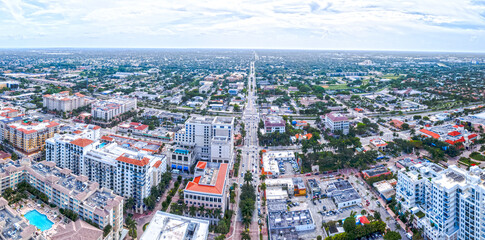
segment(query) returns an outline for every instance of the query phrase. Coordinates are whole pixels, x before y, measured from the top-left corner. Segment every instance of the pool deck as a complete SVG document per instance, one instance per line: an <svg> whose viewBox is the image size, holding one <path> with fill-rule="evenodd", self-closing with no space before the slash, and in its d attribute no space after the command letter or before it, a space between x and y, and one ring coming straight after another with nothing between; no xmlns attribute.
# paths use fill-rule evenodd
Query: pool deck
<svg viewBox="0 0 485 240"><path fill-rule="evenodd" d="M50 208L50 206L43 204L44 205L42 208L42 204L37 204L30 200L29 201L28 199L21 209L17 203L13 208L25 218L24 215L29 212L33 210L37 210L40 213L45 215L48 219L54 223L50 229L42 232L42 235L47 236L45 237L51 236L57 233L57 227L62 224L63 226L64 224L60 222L62 222L63 216L64 215L60 214L58 210L54 208Z"/></svg>

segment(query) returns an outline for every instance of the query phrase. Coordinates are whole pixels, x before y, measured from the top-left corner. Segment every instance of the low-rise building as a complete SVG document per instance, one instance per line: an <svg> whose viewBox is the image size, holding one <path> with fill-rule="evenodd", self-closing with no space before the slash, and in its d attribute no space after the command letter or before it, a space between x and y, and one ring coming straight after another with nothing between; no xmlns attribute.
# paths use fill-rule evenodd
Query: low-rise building
<svg viewBox="0 0 485 240"><path fill-rule="evenodd" d="M369 142L372 149L380 151L382 151L386 150L388 145L386 141L385 141L381 138L374 138L376 139L371 139Z"/></svg>
<svg viewBox="0 0 485 240"><path fill-rule="evenodd" d="M263 152L262 159L262 173L268 175L277 176L286 171L286 170L283 166L283 162L288 161L295 161L295 153L291 151L268 151L264 150Z"/></svg>
<svg viewBox="0 0 485 240"><path fill-rule="evenodd" d="M357 192L347 180L337 180L327 185L326 194L327 196L332 198L339 209L340 209L356 205L361 204L362 200Z"/></svg>
<svg viewBox="0 0 485 240"><path fill-rule="evenodd" d="M125 122L118 125L118 131L124 133L130 133L134 134L139 135L147 134L149 129L148 130L149 126L141 123L134 122L130 122L130 123Z"/></svg>
<svg viewBox="0 0 485 240"><path fill-rule="evenodd" d="M325 115L325 128L330 130L331 132L340 131L344 134L348 134L349 128L350 127L348 118L343 114L335 112L332 112Z"/></svg>
<svg viewBox="0 0 485 240"><path fill-rule="evenodd" d="M264 121L264 128L266 133L270 133L277 132L283 133L286 132L286 123L284 119L282 117L278 116L267 116Z"/></svg>
<svg viewBox="0 0 485 240"><path fill-rule="evenodd" d="M396 184L396 180L393 179L392 181L390 180L384 180L377 182L376 181L373 185L379 193L383 199L384 199L387 201L391 201L393 196L395 195L394 185Z"/></svg>
<svg viewBox="0 0 485 240"><path fill-rule="evenodd" d="M317 181L318 180L312 179L308 179L307 181L308 185L308 189L309 189L311 194L315 197L315 196L319 196L322 192L320 187Z"/></svg>
<svg viewBox="0 0 485 240"><path fill-rule="evenodd" d="M363 170L362 173L363 177L366 179L378 177L384 175L388 175L393 173L384 165L379 165L375 167L367 170Z"/></svg>
<svg viewBox="0 0 485 240"><path fill-rule="evenodd" d="M146 228L146 229L140 239L141 240L157 240L161 239L174 240L206 240L208 237L210 221L205 220L177 215L176 215L160 211L157 211Z"/></svg>
<svg viewBox="0 0 485 240"><path fill-rule="evenodd" d="M299 239L298 234L304 232L310 231L314 231L316 227L313 217L309 209L304 210L292 211L288 211L287 208L286 200L278 199L274 200L268 200L268 224L269 238L270 240L287 239Z"/></svg>
<svg viewBox="0 0 485 240"><path fill-rule="evenodd" d="M464 146L468 146L479 138L478 134L472 133L465 129L463 125L458 125L448 124L446 125L436 126L424 128L419 130L419 134L423 137L428 137L436 139L454 145L461 142Z"/></svg>

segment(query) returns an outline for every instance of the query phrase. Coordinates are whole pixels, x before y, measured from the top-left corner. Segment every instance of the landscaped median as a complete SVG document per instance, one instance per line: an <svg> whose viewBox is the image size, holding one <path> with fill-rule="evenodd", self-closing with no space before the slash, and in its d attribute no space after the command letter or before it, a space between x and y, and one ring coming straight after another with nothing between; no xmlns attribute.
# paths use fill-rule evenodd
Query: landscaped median
<svg viewBox="0 0 485 240"><path fill-rule="evenodd" d="M477 165L480 165L480 162L476 162L470 159L471 158L461 157L458 162L458 163L463 165L469 167Z"/></svg>
<svg viewBox="0 0 485 240"><path fill-rule="evenodd" d="M475 160L480 161L485 161L485 156L478 152L472 152L469 157Z"/></svg>

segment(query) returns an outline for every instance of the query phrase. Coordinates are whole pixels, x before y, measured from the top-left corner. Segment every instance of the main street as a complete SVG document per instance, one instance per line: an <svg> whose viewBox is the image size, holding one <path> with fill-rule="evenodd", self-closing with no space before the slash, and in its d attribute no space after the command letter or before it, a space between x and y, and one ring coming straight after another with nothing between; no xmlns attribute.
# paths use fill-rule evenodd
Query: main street
<svg viewBox="0 0 485 240"><path fill-rule="evenodd" d="M244 182L244 175L248 171L253 174L253 184L257 191L257 187L259 184L259 154L258 137L257 130L258 132L259 116L258 109L256 106L256 102L257 98L255 92L256 88L255 67L255 63L253 60L250 64L250 72L248 76L248 88L249 88L246 106L243 113L242 120L245 126L246 135L244 141L244 145L242 149L242 156L239 174L237 182L240 187ZM255 239L259 238L258 225L258 209L260 205L260 197L258 197L257 204L250 227L250 233L251 239ZM240 234L245 230L242 221L242 217L238 208L236 214L236 222L234 239L241 239ZM237 190L238 199L240 195L240 190Z"/></svg>

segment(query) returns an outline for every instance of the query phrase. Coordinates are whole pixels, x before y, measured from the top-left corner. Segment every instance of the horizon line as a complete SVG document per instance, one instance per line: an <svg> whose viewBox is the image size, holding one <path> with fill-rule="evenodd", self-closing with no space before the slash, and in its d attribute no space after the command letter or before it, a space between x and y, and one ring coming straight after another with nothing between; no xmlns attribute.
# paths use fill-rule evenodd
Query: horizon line
<svg viewBox="0 0 485 240"><path fill-rule="evenodd" d="M385 49L326 49L312 48L314 49L306 48L248 48L214 47L82 47L77 47L0 47L1 50L22 50L49 49L160 49L164 49L197 50L254 50L268 50L291 51L337 51L360 52L385 52L422 53L458 53L485 54L485 49L484 51L480 51L440 50L407 50Z"/></svg>

